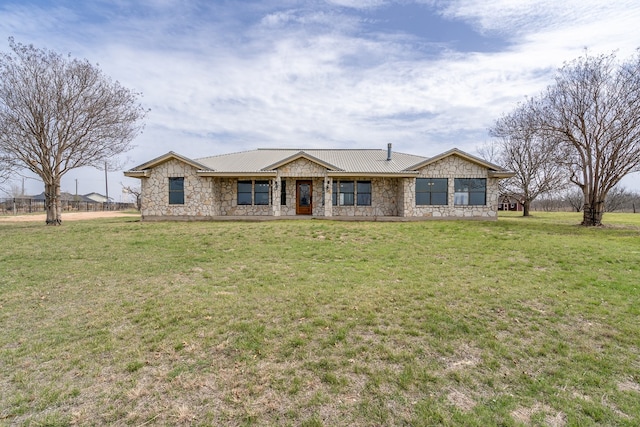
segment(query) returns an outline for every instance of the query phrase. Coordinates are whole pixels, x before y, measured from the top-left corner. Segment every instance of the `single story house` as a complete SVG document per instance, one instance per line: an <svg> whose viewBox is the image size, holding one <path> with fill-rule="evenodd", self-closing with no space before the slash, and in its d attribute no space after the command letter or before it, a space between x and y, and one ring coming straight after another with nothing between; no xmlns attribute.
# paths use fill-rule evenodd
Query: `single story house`
<svg viewBox="0 0 640 427"><path fill-rule="evenodd" d="M112 198L108 198L100 193L93 192L91 193L85 194L83 197L92 201L99 203L106 203L112 201Z"/></svg>
<svg viewBox="0 0 640 427"><path fill-rule="evenodd" d="M193 160L172 151L125 172L126 176L141 179L142 202L141 211L143 220L162 219L212 219L224 217L257 216L288 217L342 217L457 218L497 219L498 205L498 181L514 174L486 161L454 148L433 158L394 152L390 144L386 149L260 149L213 156Z"/></svg>

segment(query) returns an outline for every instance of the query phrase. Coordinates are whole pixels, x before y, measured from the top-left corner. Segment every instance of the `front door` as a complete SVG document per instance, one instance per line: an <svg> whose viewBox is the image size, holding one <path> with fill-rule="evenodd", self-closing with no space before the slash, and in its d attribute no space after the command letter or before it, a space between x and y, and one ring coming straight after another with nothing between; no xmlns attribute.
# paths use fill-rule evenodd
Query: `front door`
<svg viewBox="0 0 640 427"><path fill-rule="evenodd" d="M296 192L296 214L301 215L312 215L312 181L308 180L301 180L296 182L297 191Z"/></svg>

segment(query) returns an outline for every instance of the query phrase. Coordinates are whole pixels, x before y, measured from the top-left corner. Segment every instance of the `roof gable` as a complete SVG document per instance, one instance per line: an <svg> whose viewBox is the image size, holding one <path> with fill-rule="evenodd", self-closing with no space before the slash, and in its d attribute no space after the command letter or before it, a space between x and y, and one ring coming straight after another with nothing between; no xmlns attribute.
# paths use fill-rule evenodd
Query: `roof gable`
<svg viewBox="0 0 640 427"><path fill-rule="evenodd" d="M266 167L261 170L274 170L300 159L305 159L320 166L333 171L337 171L341 170L341 169L329 163L309 154L304 151L300 151L296 153Z"/></svg>
<svg viewBox="0 0 640 427"><path fill-rule="evenodd" d="M187 164L199 170L209 170L206 166L202 164L172 151L165 154L133 168L130 170L125 172L125 176L136 176L145 175L148 170L158 166L159 165L171 160L176 160Z"/></svg>
<svg viewBox="0 0 640 427"><path fill-rule="evenodd" d="M465 160L475 164L493 171L504 171L504 169L499 166L469 154L463 151L456 148L454 148L445 152L416 164L406 170L417 170L451 156L457 156Z"/></svg>

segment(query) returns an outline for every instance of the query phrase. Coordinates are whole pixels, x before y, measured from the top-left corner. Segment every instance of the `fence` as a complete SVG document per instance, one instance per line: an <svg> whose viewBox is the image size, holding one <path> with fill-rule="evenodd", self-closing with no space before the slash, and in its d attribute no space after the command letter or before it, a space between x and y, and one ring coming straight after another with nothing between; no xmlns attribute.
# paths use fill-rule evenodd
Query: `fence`
<svg viewBox="0 0 640 427"><path fill-rule="evenodd" d="M33 213L45 212L45 201L41 199L23 198L0 198L0 215L13 215ZM135 203L121 203L111 202L105 203L90 201L61 200L61 207L63 211L68 212L112 211L136 209Z"/></svg>

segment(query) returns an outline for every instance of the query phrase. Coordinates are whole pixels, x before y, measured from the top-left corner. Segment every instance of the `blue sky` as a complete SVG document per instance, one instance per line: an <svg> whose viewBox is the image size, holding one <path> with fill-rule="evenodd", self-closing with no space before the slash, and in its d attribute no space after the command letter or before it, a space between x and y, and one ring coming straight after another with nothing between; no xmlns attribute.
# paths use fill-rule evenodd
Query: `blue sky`
<svg viewBox="0 0 640 427"><path fill-rule="evenodd" d="M390 141L396 151L431 156L455 147L472 153L489 139L487 130L500 115L511 110L528 95L536 95L551 82L554 70L584 52L609 53L616 50L621 58L630 56L640 44L640 2L634 0L603 1L599 0L420 0L276 0L257 1L119 0L109 1L87 0L0 0L0 50L9 51L7 37L96 62L107 75L144 95L141 102L150 109L144 133L135 141L136 147L122 157L129 168L172 150L191 158L265 147L326 148L385 148ZM85 167L64 177L62 189L74 193L77 178L79 193L104 192L104 172ZM109 193L120 201L120 183L137 184L137 180L125 178L121 172L109 172ZM640 190L640 179L636 174L623 182L629 189ZM26 179L27 192L38 193L43 190L36 180Z"/></svg>

